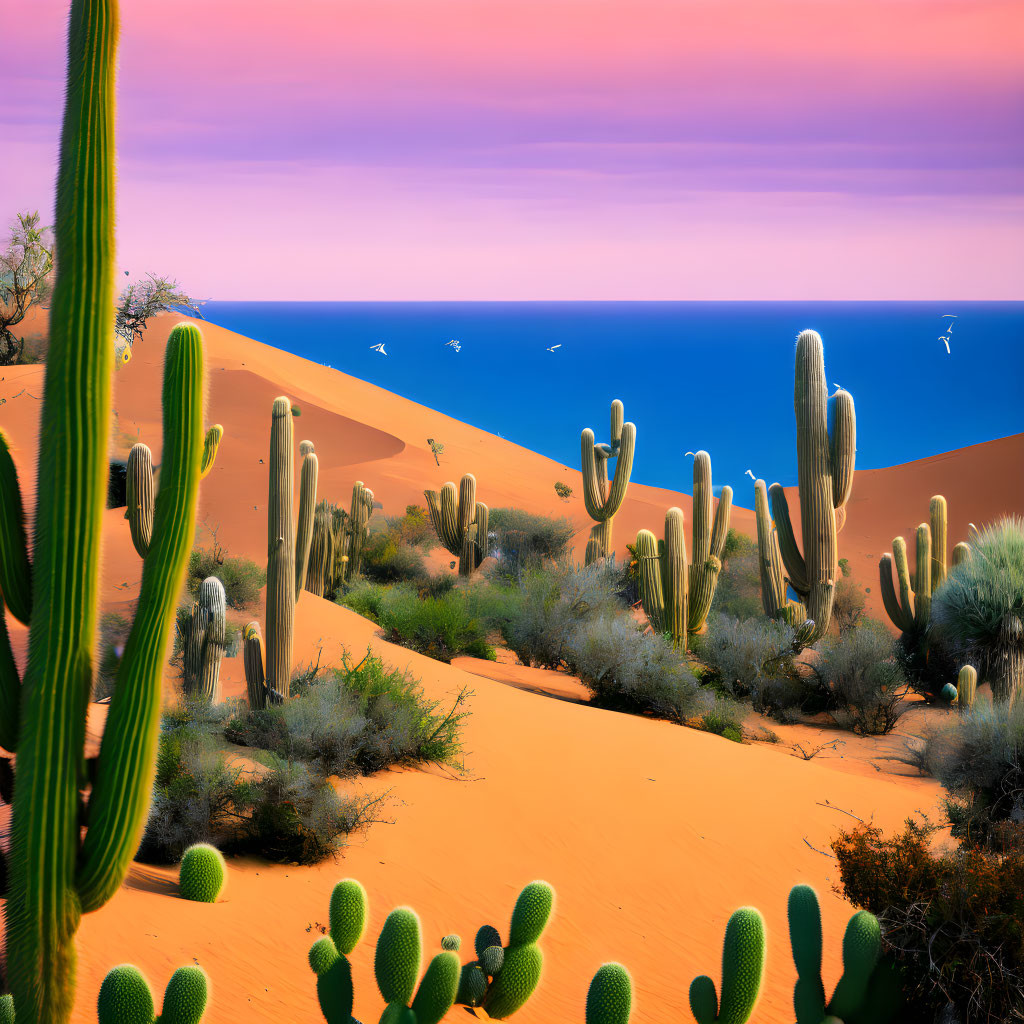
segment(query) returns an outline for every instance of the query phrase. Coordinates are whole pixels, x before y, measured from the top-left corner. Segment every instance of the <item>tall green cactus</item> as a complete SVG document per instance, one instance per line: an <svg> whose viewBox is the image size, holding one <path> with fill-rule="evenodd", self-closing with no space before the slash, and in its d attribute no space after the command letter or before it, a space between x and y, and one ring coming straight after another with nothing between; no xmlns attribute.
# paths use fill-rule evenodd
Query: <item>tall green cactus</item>
<svg viewBox="0 0 1024 1024"><path fill-rule="evenodd" d="M217 577L208 577L200 586L198 599L178 622L182 638L183 670L182 687L185 694L212 704L217 700L220 668L226 647L226 596L223 584Z"/></svg>
<svg viewBox="0 0 1024 1024"><path fill-rule="evenodd" d="M795 403L800 508L803 548L802 553L794 532L785 491L779 483L772 484L768 491L775 525L774 530L788 582L805 608L806 620L798 638L803 645L815 642L829 627L838 573L838 552L837 535L845 520L845 508L853 482L856 445L855 409L852 395L840 388L830 399L827 391L822 340L816 331L806 330L798 336L795 364ZM773 583L764 599L766 608L778 605L778 589ZM760 555L762 571L773 564L773 552L762 548ZM771 545L770 535L764 541Z"/></svg>
<svg viewBox="0 0 1024 1024"><path fill-rule="evenodd" d="M901 643L917 676L924 678L929 674L929 637L931 626L931 598L948 574L947 547L947 503L943 495L935 495L930 500L929 521L917 527L915 568L912 581L907 555L906 543L902 535L893 539L892 554L884 553L879 560L880 587L884 606L892 622L901 632ZM953 548L952 565L956 565L971 553L969 545L962 541ZM938 690L945 683L943 666L938 666L939 672L932 671L932 690ZM894 567L899 590L898 595L893 582Z"/></svg>
<svg viewBox="0 0 1024 1024"><path fill-rule="evenodd" d="M771 518L765 481L759 478L755 483L755 514L757 533L762 604L765 612L769 617L783 620L796 628L806 622L806 609L802 603L787 598L787 587L778 540L777 532Z"/></svg>
<svg viewBox="0 0 1024 1024"><path fill-rule="evenodd" d="M179 968L174 972L165 990L162 1012L158 1018L155 1013L153 996L145 977L134 965L126 964L114 968L106 975L100 989L97 1006L98 1024L199 1024L205 1014L208 997L208 977L200 967L192 965Z"/></svg>
<svg viewBox="0 0 1024 1024"><path fill-rule="evenodd" d="M689 597L687 617L687 630L692 635L700 632L707 620L722 565L721 559L728 534L733 491L727 484L723 487L712 518L712 467L709 453L701 450L695 453L693 472L693 538L689 572Z"/></svg>
<svg viewBox="0 0 1024 1024"><path fill-rule="evenodd" d="M690 986L689 999L691 1010L698 1024L747 1024L759 998L763 977L765 958L765 937L763 917L755 907L745 907L734 911L727 924L723 948L721 1002L713 980L705 975L695 978Z"/></svg>
<svg viewBox="0 0 1024 1024"><path fill-rule="evenodd" d="M342 569L340 582L344 583L354 581L361 571L361 563L363 550L369 531L369 521L374 508L374 496L373 491L365 487L362 481L355 481L349 513L344 519L339 530L341 553L341 565Z"/></svg>
<svg viewBox="0 0 1024 1024"><path fill-rule="evenodd" d="M794 1007L798 1024L822 1024L827 1019L837 1018L843 1024L889 1024L900 1010L902 1000L899 980L890 961L880 959L881 933L877 918L865 911L859 911L850 918L843 941L844 973L827 1003L821 976L822 954L822 931L820 910L816 894L809 885L796 885L790 892L788 904L789 929L793 956L798 975L794 991Z"/></svg>
<svg viewBox="0 0 1024 1024"><path fill-rule="evenodd" d="M585 506L587 512L596 523L591 532L586 549L585 558L586 565L607 557L612 553L613 521L623 502L630 479L635 448L636 430L634 423L624 421L624 408L621 401L615 400L611 404L610 443L596 444L594 432L588 427L581 432L581 456ZM616 467L610 486L608 476L608 459L616 457Z"/></svg>
<svg viewBox="0 0 1024 1024"><path fill-rule="evenodd" d="M969 711L973 706L975 701L978 677L976 668L966 664L959 670L957 686L957 699L958 709L962 711Z"/></svg>
<svg viewBox="0 0 1024 1024"><path fill-rule="evenodd" d="M272 410L269 467L267 588L265 664L257 665L255 659L263 644L250 643L243 661L250 698L264 692L265 700L278 701L289 697L293 650L295 604L303 589L311 544L318 472L317 459L311 442L301 441L299 520L297 526L293 517L294 482L294 439L293 418L297 413L286 396L275 398ZM259 632L258 623L248 623L245 634L250 637Z"/></svg>
<svg viewBox="0 0 1024 1024"><path fill-rule="evenodd" d="M324 502L320 502L314 515L308 567L304 588L317 596L331 598L334 588L334 567L336 542L332 511Z"/></svg>
<svg viewBox="0 0 1024 1024"><path fill-rule="evenodd" d="M462 477L458 490L453 482L446 482L440 493L430 490L424 491L432 524L440 541L448 551L459 558L459 575L469 577L488 555L489 510L487 505L476 501L476 478L468 473Z"/></svg>

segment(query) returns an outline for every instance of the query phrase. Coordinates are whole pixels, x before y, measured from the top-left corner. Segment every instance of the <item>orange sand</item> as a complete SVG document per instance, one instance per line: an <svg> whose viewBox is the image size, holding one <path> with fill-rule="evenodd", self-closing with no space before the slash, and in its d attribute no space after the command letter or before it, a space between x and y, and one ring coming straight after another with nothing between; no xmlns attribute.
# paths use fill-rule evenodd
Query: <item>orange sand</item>
<svg viewBox="0 0 1024 1024"><path fill-rule="evenodd" d="M356 839L337 861L306 869L233 860L226 894L216 906L179 900L173 870L136 865L116 900L81 923L77 1021L92 1021L101 977L116 962L135 961L161 990L174 966L198 961L214 984L210 1022L294 1022L320 1020L306 952L325 922L332 883L349 875L364 882L372 909L367 937L353 955L359 1019L371 1023L383 1008L372 978L372 944L389 909L407 903L419 912L431 954L447 931L460 933L467 951L478 926L489 921L505 932L517 889L533 878L546 878L557 891L556 913L542 940L547 963L541 988L516 1019L524 1024L582 1020L587 985L600 962L618 958L634 973L636 1023L685 1019L690 978L704 971L719 979L722 935L729 913L744 903L760 907L770 930L768 972L757 1020L791 1023L793 973L784 914L788 889L800 880L817 886L825 919L827 984L838 975L841 931L851 909L831 890L838 880L835 861L822 853L852 813L892 829L914 810L937 811L940 788L880 758L899 746L842 734L846 744L806 762L790 755L786 743L737 745L713 735L589 707L577 682L561 674L464 659L449 667L378 639L372 622L306 593L297 614L296 663L337 660L342 645L359 654L369 645L390 665L411 670L429 695L444 699L468 684L474 692L464 732L466 776L442 769L392 771L347 785L372 792L391 791L383 822ZM370 385L204 323L210 381L209 422L223 422L227 433L214 469L203 485L200 521L232 555L265 558L266 457L270 401L287 392L302 408L296 438L314 439L320 462L320 494L347 503L353 479L364 479L391 515L422 499L422 489L474 471L482 501L573 518L581 551L589 524L579 499L564 505L552 492L557 478L581 492L578 472ZM926 513L928 497L939 490L950 499L952 540L963 536L966 517L979 523L1024 505L1021 480L999 471L1022 460L1024 435L909 465L859 474L841 549L876 594L873 563L896 531L908 532ZM139 435L158 453L161 343L174 319L161 317L117 377L117 408L122 450ZM43 367L15 367L0 378L3 427L13 441L25 491L31 502L38 414ZM103 591L107 608L126 607L137 592L140 568L120 512L110 511L107 525ZM658 527L668 504L690 505L685 495L633 484L615 528L618 550L642 526ZM821 743L841 734L804 727L779 731L787 742ZM224 693L242 693L241 658L224 662ZM424 441L441 437L447 446L439 469ZM752 512L737 509L732 522L752 534ZM907 732L926 722L932 709L922 709ZM24 630L13 639L23 658ZM447 1020L467 1019L457 1006Z"/></svg>

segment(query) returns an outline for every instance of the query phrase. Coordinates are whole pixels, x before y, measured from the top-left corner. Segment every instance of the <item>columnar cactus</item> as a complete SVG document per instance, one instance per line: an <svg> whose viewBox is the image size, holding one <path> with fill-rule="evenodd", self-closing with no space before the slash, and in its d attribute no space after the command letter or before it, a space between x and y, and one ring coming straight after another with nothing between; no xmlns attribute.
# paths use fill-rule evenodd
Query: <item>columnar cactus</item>
<svg viewBox="0 0 1024 1024"><path fill-rule="evenodd" d="M321 503L315 512L307 573L305 583L305 589L319 597L331 596L334 589L335 534L332 511Z"/></svg>
<svg viewBox="0 0 1024 1024"><path fill-rule="evenodd" d="M794 1007L798 1024L819 1024L835 1018L842 1022L868 1022L886 1024L894 1019L901 1006L901 992L899 980L889 962L880 959L881 933L877 918L865 911L858 911L848 922L843 942L844 973L827 1003L821 976L822 952L822 930L819 904L814 890L806 885L797 885L790 892L788 910L791 945L798 978L794 991Z"/></svg>
<svg viewBox="0 0 1024 1024"><path fill-rule="evenodd" d="M458 489L453 482L446 482L440 493L430 490L424 492L432 524L440 541L448 551L459 558L459 575L469 577L487 556L489 511L487 505L476 501L476 478L468 473L463 476Z"/></svg>
<svg viewBox="0 0 1024 1024"><path fill-rule="evenodd" d="M226 597L223 585L217 577L208 577L200 586L198 598L179 623L182 636L183 670L182 686L186 695L197 697L209 703L217 700L220 668L226 646Z"/></svg>
<svg viewBox="0 0 1024 1024"><path fill-rule="evenodd" d="M374 508L374 494L360 480L354 483L350 512L341 525L341 561L342 565L341 582L353 581L360 573L363 548L369 532L369 521Z"/></svg>
<svg viewBox="0 0 1024 1024"><path fill-rule="evenodd" d="M347 958L362 937L367 916L366 893L360 883L353 879L346 879L336 884L332 893L329 913L330 933L313 944L309 952L309 963L317 978L317 992L321 1010L328 1024L351 1024L354 998L350 963Z"/></svg>
<svg viewBox="0 0 1024 1024"><path fill-rule="evenodd" d="M691 1010L698 1024L747 1024L760 996L765 960L765 937L763 917L755 907L745 907L734 911L727 924L723 948L721 1002L713 980L705 975L695 978L690 986L689 999Z"/></svg>
<svg viewBox="0 0 1024 1024"><path fill-rule="evenodd" d="M463 967L459 995L479 995L480 979L487 983L488 967L497 968L497 974L491 974L482 997L469 1005L481 1005L492 1019L506 1019L526 1003L539 983L543 964L543 957L538 941L549 919L553 907L554 891L546 882L536 881L528 884L519 894L512 914L508 944L503 947L500 957L491 951L496 947L500 948L500 937L495 929L487 925L478 933L475 945L478 959Z"/></svg>
<svg viewBox="0 0 1024 1024"><path fill-rule="evenodd" d="M268 544L265 665L256 666L255 657L258 649L255 642L249 645L244 663L250 700L263 690L268 700L276 702L289 696L293 651L295 606L304 584L312 537L313 516L316 505L317 459L311 442L301 441L302 466L300 473L299 523L293 521L294 473L293 457L294 441L293 418L298 412L287 397L279 397L273 401L269 465ZM246 634L255 635L259 625L251 622L246 628Z"/></svg>
<svg viewBox="0 0 1024 1024"><path fill-rule="evenodd" d="M778 482L771 485L769 491L777 541L789 584L806 610L806 624L799 637L802 644L812 643L825 633L830 621L838 571L837 533L845 521L845 507L853 482L855 455L855 410L852 396L841 388L829 399L825 375L822 340L816 331L802 331L797 342L795 366L795 403L800 504L803 552L795 536L784 489ZM761 569L772 564L772 552L761 549ZM777 604L775 588L771 588L764 606Z"/></svg>
<svg viewBox="0 0 1024 1024"><path fill-rule="evenodd" d="M665 515L665 540L660 543L650 531L642 530L637 534L636 551L638 562L640 596L645 613L654 632L670 634L674 646L686 648L687 636L689 575L687 563L683 512L677 507L673 507Z"/></svg>
<svg viewBox="0 0 1024 1024"><path fill-rule="evenodd" d="M182 897L190 901L215 903L224 885L226 874L226 866L223 856L217 848L205 843L199 843L191 846L185 851L179 866L179 890Z"/></svg>
<svg viewBox="0 0 1024 1024"><path fill-rule="evenodd" d="M610 962L602 965L595 974L589 987L586 1004L585 1019L586 1024L629 1024L632 1000L632 985L629 973L621 964Z"/></svg>
<svg viewBox="0 0 1024 1024"><path fill-rule="evenodd" d="M162 1011L158 1018L155 1013L153 995L145 978L135 965L125 964L109 970L100 988L97 1007L99 1024L199 1024L204 1015L208 998L208 977L201 968L193 965L182 967L175 971L166 987Z"/></svg>
<svg viewBox="0 0 1024 1024"><path fill-rule="evenodd" d="M919 524L916 534L916 555L913 582L908 563L906 544L902 536L893 539L892 554L884 553L879 562L880 587L884 605L892 623L901 631L901 643L919 675L924 676L928 668L932 596L948 575L947 548L947 504L943 495L935 495L930 500L929 522ZM952 565L958 565L970 552L970 546L962 541L953 548ZM894 567L899 590L897 595L893 580ZM935 678L936 689L941 683Z"/></svg>
<svg viewBox="0 0 1024 1024"><path fill-rule="evenodd" d="M695 453L693 472L693 537L689 573L689 597L687 615L687 630L692 635L700 632L706 622L722 566L721 559L728 533L733 492L729 485L723 487L712 519L712 467L709 453L702 450Z"/></svg>
<svg viewBox="0 0 1024 1024"><path fill-rule="evenodd" d="M378 987L388 1005L380 1020L383 1024L438 1024L454 1003L459 982L459 961L455 952L445 949L435 955L417 988L422 951L419 917L409 907L394 909L386 920L377 942L374 968Z"/></svg>
<svg viewBox="0 0 1024 1024"><path fill-rule="evenodd" d="M794 626L799 626L806 621L806 610L801 603L788 599L787 591L777 533L771 518L765 481L759 478L755 483L755 513L757 532L762 603L765 612L769 617L783 620Z"/></svg>
<svg viewBox="0 0 1024 1024"><path fill-rule="evenodd" d="M616 400L611 404L610 443L595 443L595 433L588 427L581 432L581 455L585 505L587 512L597 525L592 528L585 555L586 564L608 557L612 552L612 538L613 520L622 505L630 479L635 448L636 429L633 423L624 421L624 408L621 401ZM610 486L608 476L608 459L616 457L616 466Z"/></svg>
<svg viewBox="0 0 1024 1024"><path fill-rule="evenodd" d="M965 665L959 671L957 686L957 702L960 710L968 710L972 708L975 702L978 676L977 671L973 666Z"/></svg>

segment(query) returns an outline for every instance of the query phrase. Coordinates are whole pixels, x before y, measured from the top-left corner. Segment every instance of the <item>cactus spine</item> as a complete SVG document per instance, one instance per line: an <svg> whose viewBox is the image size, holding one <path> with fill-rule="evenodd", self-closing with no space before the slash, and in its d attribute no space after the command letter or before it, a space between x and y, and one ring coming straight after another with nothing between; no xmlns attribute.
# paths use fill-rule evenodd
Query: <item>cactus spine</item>
<svg viewBox="0 0 1024 1024"><path fill-rule="evenodd" d="M429 490L424 491L432 524L442 545L459 559L459 575L469 577L487 556L489 511L487 505L476 501L476 478L467 472L462 478L457 491L454 482L446 482L440 493Z"/></svg>
<svg viewBox="0 0 1024 1024"><path fill-rule="evenodd" d="M691 1011L699 1024L747 1024L760 996L765 960L765 935L763 918L755 907L743 907L734 912L728 922L723 946L721 1003L713 980L704 974L691 983L689 995Z"/></svg>
<svg viewBox="0 0 1024 1024"><path fill-rule="evenodd" d="M587 512L596 523L591 532L586 549L585 561L588 565L597 560L608 557L612 552L612 534L613 520L622 505L630 479L635 448L636 429L633 423L624 421L624 408L621 401L615 400L611 405L610 428L610 444L596 444L594 432L586 427L581 434L581 455L585 505ZM614 475L609 486L608 471L608 460L613 457L617 459Z"/></svg>
<svg viewBox="0 0 1024 1024"><path fill-rule="evenodd" d="M769 548L760 550L760 561L763 573L772 566L771 535L775 535L788 582L804 607L806 620L798 637L801 645L811 644L825 633L830 621L838 568L837 533L845 521L845 506L852 488L856 446L855 408L852 396L841 388L830 399L827 394L822 341L816 331L807 330L798 337L795 364L795 410L797 425L797 448L803 552L795 536L784 489L778 482L771 485L768 492L775 524L774 531L759 530ZM774 581L763 598L766 609L778 605L778 589Z"/></svg>
<svg viewBox="0 0 1024 1024"><path fill-rule="evenodd" d="M311 543L318 471L316 456L311 441L301 441L299 520L297 527L293 517L294 479L294 439L293 418L298 412L287 397L279 397L273 402L269 462L268 551L266 602L266 646L254 640L259 631L258 623L249 623L246 628L247 645L244 663L250 701L263 692L264 702L252 706L264 706L266 700L277 702L289 696L293 646L295 604L303 588ZM264 654L265 662L256 666L257 652Z"/></svg>
<svg viewBox="0 0 1024 1024"><path fill-rule="evenodd" d="M217 577L208 577L200 586L198 600L193 603L181 626L183 645L183 691L188 695L198 697L209 703L215 702L218 696L219 673L226 646L226 597L223 585Z"/></svg>
<svg viewBox="0 0 1024 1024"><path fill-rule="evenodd" d="M678 507L673 507L665 515L665 540L659 543L650 531L642 530L637 535L636 550L639 566L639 582L642 605L653 630L658 633L670 633L674 646L685 649L687 644L687 615L689 578L685 546L684 515Z"/></svg>
<svg viewBox="0 0 1024 1024"><path fill-rule="evenodd" d="M97 1008L99 1024L194 1024L199 1024L205 1012L208 996L208 978L201 968L192 965L176 969L165 990L162 1013L156 1018L152 993L144 976L134 965L126 964L114 968L106 975L100 989Z"/></svg>

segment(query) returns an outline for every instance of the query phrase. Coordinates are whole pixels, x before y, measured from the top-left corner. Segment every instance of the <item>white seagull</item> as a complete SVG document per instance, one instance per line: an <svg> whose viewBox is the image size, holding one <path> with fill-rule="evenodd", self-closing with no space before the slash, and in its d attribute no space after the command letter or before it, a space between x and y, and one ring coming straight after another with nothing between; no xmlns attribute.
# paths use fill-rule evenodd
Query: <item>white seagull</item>
<svg viewBox="0 0 1024 1024"><path fill-rule="evenodd" d="M557 349L561 347L561 342L552 346L546 348L546 351L553 352Z"/></svg>
<svg viewBox="0 0 1024 1024"><path fill-rule="evenodd" d="M695 458L695 453L691 451L687 451L689 452L686 452L684 457L694 456Z"/></svg>
<svg viewBox="0 0 1024 1024"><path fill-rule="evenodd" d="M756 478L752 471L749 469L745 471L746 475L749 475L756 483Z"/></svg>
<svg viewBox="0 0 1024 1024"><path fill-rule="evenodd" d="M947 352L947 354L951 354L949 343L949 334L938 337L938 340L942 341L945 345Z"/></svg>
<svg viewBox="0 0 1024 1024"><path fill-rule="evenodd" d="M458 353L461 349L461 344L457 339L452 339L446 343L446 347L452 347Z"/></svg>
<svg viewBox="0 0 1024 1024"><path fill-rule="evenodd" d="M385 350L385 343L378 343L370 346L371 350L378 352L378 353L386 356L387 354Z"/></svg>

